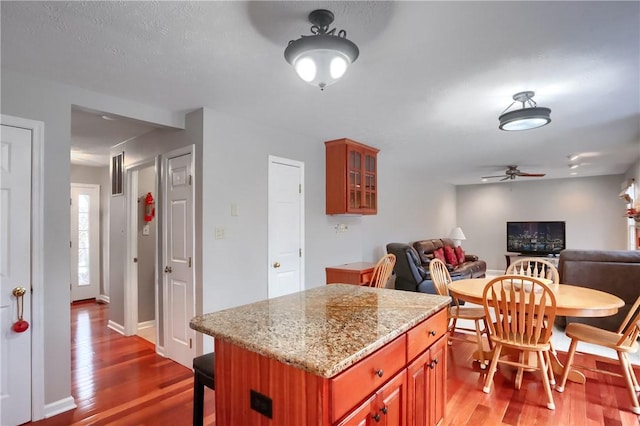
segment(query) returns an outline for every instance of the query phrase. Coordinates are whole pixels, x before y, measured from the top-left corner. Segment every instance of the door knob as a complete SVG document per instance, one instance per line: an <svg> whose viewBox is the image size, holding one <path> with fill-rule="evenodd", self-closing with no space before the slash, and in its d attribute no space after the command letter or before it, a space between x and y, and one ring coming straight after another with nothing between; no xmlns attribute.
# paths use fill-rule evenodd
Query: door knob
<svg viewBox="0 0 640 426"><path fill-rule="evenodd" d="M172 271L172 267L168 266L166 266L164 270L165 273L171 273Z"/></svg>
<svg viewBox="0 0 640 426"><path fill-rule="evenodd" d="M281 266L279 262L275 262L273 265L274 268L279 268Z"/></svg>

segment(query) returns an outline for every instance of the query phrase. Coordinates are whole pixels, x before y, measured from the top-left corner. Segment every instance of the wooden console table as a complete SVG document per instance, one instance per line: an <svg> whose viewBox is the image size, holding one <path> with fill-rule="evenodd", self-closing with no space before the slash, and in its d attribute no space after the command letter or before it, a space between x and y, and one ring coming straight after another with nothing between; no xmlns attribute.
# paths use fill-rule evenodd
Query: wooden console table
<svg viewBox="0 0 640 426"><path fill-rule="evenodd" d="M375 263L367 262L354 262L330 267L326 267L326 284L338 283L342 283L358 285L367 285L370 283Z"/></svg>

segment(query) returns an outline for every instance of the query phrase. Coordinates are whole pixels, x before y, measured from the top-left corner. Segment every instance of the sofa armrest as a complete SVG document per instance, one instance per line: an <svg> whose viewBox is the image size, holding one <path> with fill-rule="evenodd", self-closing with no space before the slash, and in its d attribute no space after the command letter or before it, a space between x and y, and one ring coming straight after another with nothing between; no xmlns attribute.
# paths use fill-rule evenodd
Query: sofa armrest
<svg viewBox="0 0 640 426"><path fill-rule="evenodd" d="M473 255L465 254L465 261L478 261L479 259L480 258L476 255Z"/></svg>

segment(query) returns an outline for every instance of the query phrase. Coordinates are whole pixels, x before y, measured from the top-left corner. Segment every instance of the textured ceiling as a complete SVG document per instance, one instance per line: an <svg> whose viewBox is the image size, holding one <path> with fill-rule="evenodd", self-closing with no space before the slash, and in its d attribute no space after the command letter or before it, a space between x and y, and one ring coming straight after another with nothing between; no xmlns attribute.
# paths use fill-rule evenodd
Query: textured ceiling
<svg viewBox="0 0 640 426"><path fill-rule="evenodd" d="M346 136L380 148L382 159L426 179L436 177L455 184L480 183L480 176L497 174L510 164L518 164L523 172L547 172L545 179L569 177L568 155L580 154L578 176L624 173L640 155L640 2L171 2L1 2L2 67L178 111L185 111L204 106L308 136L313 143ZM360 56L341 81L321 92L299 80L282 55L288 41L309 33L308 13L319 6L335 12L335 28L344 29L360 49ZM513 93L534 89L538 105L552 108L552 124L526 132L504 132L497 130L497 117L510 104ZM92 119L80 110L73 113L73 146L99 142L99 132L94 136L80 120ZM95 119L91 127L110 126L114 123ZM149 131L148 127L133 125L133 133ZM123 131L117 138L136 136Z"/></svg>

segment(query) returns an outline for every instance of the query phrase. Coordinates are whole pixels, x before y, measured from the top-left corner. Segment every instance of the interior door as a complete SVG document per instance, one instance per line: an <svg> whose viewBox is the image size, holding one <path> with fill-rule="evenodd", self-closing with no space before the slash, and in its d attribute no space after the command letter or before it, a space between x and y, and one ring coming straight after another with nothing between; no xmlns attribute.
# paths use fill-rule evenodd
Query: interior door
<svg viewBox="0 0 640 426"><path fill-rule="evenodd" d="M304 199L303 192L304 164L296 161L270 156L269 161L268 229L269 251L269 262L268 297L272 298L304 290Z"/></svg>
<svg viewBox="0 0 640 426"><path fill-rule="evenodd" d="M187 154L174 157L168 157L165 161L166 178L165 189L166 198L164 212L165 239L164 244L164 254L165 296L167 312L167 316L165 349L168 357L191 369L193 359L195 355L195 331L189 327L189 322L195 314L195 304L193 254L194 229L193 210L193 187L191 183L192 155Z"/></svg>
<svg viewBox="0 0 640 426"><path fill-rule="evenodd" d="M18 333L12 329L12 323L17 322L19 305L23 319L31 323L31 200L31 130L2 125L0 139L0 324L0 410L0 424L5 425L21 424L31 420L31 327L24 332ZM26 290L20 305L13 293L14 288L20 287Z"/></svg>
<svg viewBox="0 0 640 426"><path fill-rule="evenodd" d="M70 226L71 238L70 251L71 273L70 277L71 283L71 300L73 301L97 298L99 294L99 279L100 275L99 266L99 223L100 201L100 185L72 183L71 188Z"/></svg>

